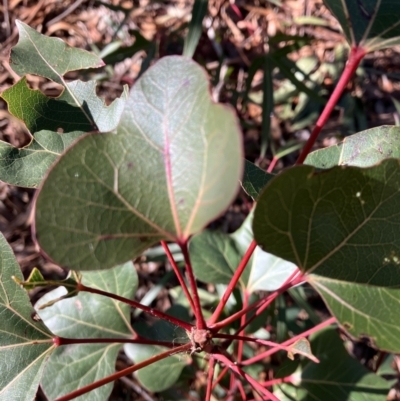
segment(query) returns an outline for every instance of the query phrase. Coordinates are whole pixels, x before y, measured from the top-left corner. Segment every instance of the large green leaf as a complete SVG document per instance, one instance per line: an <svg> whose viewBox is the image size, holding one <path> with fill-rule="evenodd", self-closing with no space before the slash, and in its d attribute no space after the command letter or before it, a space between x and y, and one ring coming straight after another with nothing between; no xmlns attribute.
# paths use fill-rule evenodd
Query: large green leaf
<svg viewBox="0 0 400 401"><path fill-rule="evenodd" d="M230 235L216 231L206 230L192 238L189 247L192 265L195 274L198 279L207 283L212 283L225 284L229 283L241 260L253 239L253 235L251 226L252 218L252 214L250 214L239 229ZM296 266L292 263L265 252L259 247L257 247L243 274L241 276L239 282L243 290L245 289L250 293L258 290L271 291L278 289L295 270Z"/></svg>
<svg viewBox="0 0 400 401"><path fill-rule="evenodd" d="M130 324L130 309L128 305L103 296L82 292L78 296L60 301L53 305L38 312L45 323L59 336L70 338L132 338L133 333ZM46 394L50 399L54 399L109 375L115 371L115 361L122 344L80 344L74 345L60 346L49 359L41 384ZM87 272L82 274L82 281L85 285L110 292L128 298L133 298L137 288L138 280L134 265L130 262L111 270L100 272ZM112 384L108 384L93 391L82 397L82 401L96 401L107 400L112 388ZM59 288L47 294L38 302L37 307L66 293L64 286ZM57 372L56 382L53 372Z"/></svg>
<svg viewBox="0 0 400 401"><path fill-rule="evenodd" d="M161 239L182 242L202 228L226 209L236 194L242 169L242 148L237 120L231 109L211 102L204 71L190 59L175 56L164 58L142 76L133 87L116 134L89 135L80 140L61 157L48 176L38 196L36 210L36 235L42 249L60 265L81 270L107 268L135 257L148 247Z"/></svg>
<svg viewBox="0 0 400 401"><path fill-rule="evenodd" d="M0 180L13 185L27 187L37 187L48 169L61 153L77 138L83 134L82 132L73 132L61 134L49 131L39 131L34 135L30 144L23 148L19 149L5 142L0 141Z"/></svg>
<svg viewBox="0 0 400 401"><path fill-rule="evenodd" d="M311 346L314 354L320 361L319 365L309 361L294 374L297 387L290 389L288 385L278 386L274 394L282 400L315 401L337 401L341 400L362 401L366 400L371 401L385 401L391 384L366 368L358 361L349 355L344 346L335 329L329 328L315 334L311 341ZM296 398L291 398L283 394L290 394Z"/></svg>
<svg viewBox="0 0 400 401"><path fill-rule="evenodd" d="M100 67L104 65L103 61L97 56L84 50L71 47L60 39L47 37L22 22L17 20L16 23L19 34L19 40L17 45L11 49L10 65L16 73L21 76L27 74L34 74L48 78L57 83L64 84L62 76L69 72L83 69Z"/></svg>
<svg viewBox="0 0 400 401"><path fill-rule="evenodd" d="M188 358L184 355L173 355L141 369L136 372L137 377L141 384L150 391L155 392L159 392L170 388L178 380L183 368L188 364ZM128 357L136 363L138 363L163 352L167 350L167 348L158 346L137 344L125 344L124 349Z"/></svg>
<svg viewBox="0 0 400 401"><path fill-rule="evenodd" d="M350 45L362 47L368 51L372 51L400 44L400 18L399 4L397 0L343 0L339 1L335 0L323 0L326 5L337 18Z"/></svg>
<svg viewBox="0 0 400 401"><path fill-rule="evenodd" d="M381 126L357 133L346 138L339 144L315 151L309 154L304 163L318 168L325 169L333 167L336 165L347 165L363 167L367 167L377 163L386 158L393 157L400 158L400 127L392 126Z"/></svg>
<svg viewBox="0 0 400 401"><path fill-rule="evenodd" d="M20 269L11 249L0 232L0 364L0 401L31 401L35 396L41 377L46 359L54 349L52 334L44 324L36 319L36 314L30 303L29 298L25 290L18 285L12 278L14 276L22 281L23 279Z"/></svg>
<svg viewBox="0 0 400 401"><path fill-rule="evenodd" d="M387 159L377 166L363 169L355 167L337 167L323 173L316 173L312 167L300 166L286 171L271 181L260 197L256 208L253 228L256 240L267 251L295 263L305 272L315 274L309 280L324 295L329 307L344 326L348 323L354 334L368 336L376 346L395 351L400 351L400 343L389 340L382 325L371 324L370 317L374 314L379 313L379 321L385 322L386 327L393 325L393 317L387 308L398 308L400 292L395 289L400 285L400 216L398 212L400 201L400 176L399 159ZM378 293L380 298L379 303L386 306L380 313L375 310ZM386 289L391 287L390 294Z"/></svg>

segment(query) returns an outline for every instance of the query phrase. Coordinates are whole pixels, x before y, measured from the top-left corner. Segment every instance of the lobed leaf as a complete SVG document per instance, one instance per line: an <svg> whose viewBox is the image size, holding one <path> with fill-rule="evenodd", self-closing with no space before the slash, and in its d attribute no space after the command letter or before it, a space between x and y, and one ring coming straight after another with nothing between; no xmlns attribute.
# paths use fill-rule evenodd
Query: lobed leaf
<svg viewBox="0 0 400 401"><path fill-rule="evenodd" d="M400 350L400 343L387 341L387 333L380 329L385 321L385 326L393 324L391 313L380 313L378 319L383 323L378 326L369 321L378 301L383 305L397 305L400 293L396 288L400 283L399 264L400 256L400 216L399 212L400 194L400 176L399 159L389 159L376 166L363 169L355 167L337 167L319 174L312 167L300 166L286 171L271 181L260 197L256 208L253 228L256 239L263 249L294 263L307 274L314 273L308 279L326 299L328 306L343 325L348 323L355 335L364 335L370 337L375 345L395 352ZM360 301L353 294L364 294ZM369 299L368 293L377 295ZM334 286L336 297L331 294Z"/></svg>
<svg viewBox="0 0 400 401"><path fill-rule="evenodd" d="M162 59L138 80L131 92L117 130L117 134L89 135L79 141L62 156L49 174L37 198L36 217L36 235L41 248L60 265L81 270L108 268L137 256L148 247L162 239L181 243L200 230L227 208L236 193L242 168L240 131L234 113L225 106L214 104L210 97L204 71L189 59L175 56Z"/></svg>
<svg viewBox="0 0 400 401"><path fill-rule="evenodd" d="M130 309L128 305L122 303L106 297L81 291L76 297L62 300L37 312L56 335L68 338L132 338L133 334L130 324ZM44 391L50 399L55 399L109 375L115 372L115 363L121 344L78 344L59 346L49 360L41 384ZM85 285L113 293L130 299L134 297L138 284L138 278L133 264L130 262L111 270L99 272L86 272L82 274L82 281ZM112 384L101 387L83 396L82 401L103 401L107 400L112 389ZM68 292L64 287L60 287L43 296L35 307L39 307L53 299L64 295ZM54 372L57 372L56 386L54 382Z"/></svg>
<svg viewBox="0 0 400 401"><path fill-rule="evenodd" d="M6 401L10 400L17 401L31 401L35 396L43 371L46 360L54 349L52 332L40 320L36 319L36 314L30 303L29 298L25 290L18 285L12 278L14 276L23 281L22 274L10 247L0 232L0 319L1 323L0 334L0 401Z"/></svg>
<svg viewBox="0 0 400 401"><path fill-rule="evenodd" d="M324 2L338 20L343 30L344 35L351 46L358 46L363 48L369 52L400 44L400 26L398 0L343 0L339 1L335 0L324 0Z"/></svg>
<svg viewBox="0 0 400 401"><path fill-rule="evenodd" d="M19 34L18 44L11 49L10 65L15 72L21 76L27 74L33 74L45 77L63 85L63 76L68 72L84 69L101 67L105 64L99 57L91 53L81 49L73 48L58 38L51 38L41 34L21 21L17 20L16 23Z"/></svg>

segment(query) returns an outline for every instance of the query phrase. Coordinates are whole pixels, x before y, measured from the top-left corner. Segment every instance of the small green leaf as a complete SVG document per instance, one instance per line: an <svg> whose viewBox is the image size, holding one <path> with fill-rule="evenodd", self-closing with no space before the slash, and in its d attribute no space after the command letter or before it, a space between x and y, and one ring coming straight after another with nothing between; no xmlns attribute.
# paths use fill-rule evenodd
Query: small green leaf
<svg viewBox="0 0 400 401"><path fill-rule="evenodd" d="M98 56L81 49L74 48L57 38L46 37L22 22L17 20L16 23L19 34L19 40L17 45L11 50L10 65L14 71L21 76L27 74L33 74L45 77L63 85L63 80L62 76L69 72L84 69L102 67L104 64Z"/></svg>
<svg viewBox="0 0 400 401"><path fill-rule="evenodd" d="M81 291L76 297L62 300L53 305L42 310L38 310L39 315L56 335L68 338L132 338L133 334L130 324L130 309L128 305L122 303L106 297ZM109 375L115 371L115 361L121 346L120 344L73 344L75 345L60 346L48 361L41 384L45 393L50 399L54 399ZM114 293L121 296L132 299L136 291L138 283L137 275L133 264L130 262L107 271L82 273L82 283L87 286ZM83 397L84 401L106 401L112 389L112 383L92 391ZM39 300L37 307L65 294L67 289L61 287L52 291ZM54 372L57 372L57 385L54 385Z"/></svg>
<svg viewBox="0 0 400 401"><path fill-rule="evenodd" d="M392 126L381 126L357 133L346 138L339 144L322 149L313 152L308 155L304 163L322 169L327 169L339 165L346 165L362 167L368 167L390 157L400 158L400 127Z"/></svg>
<svg viewBox="0 0 400 401"><path fill-rule="evenodd" d="M150 391L155 392L163 391L171 387L178 379L183 369L187 364L187 357L183 355L174 355L157 362L139 370L136 374L138 379L143 386ZM141 362L151 357L168 350L167 348L158 346L137 344L125 344L124 349L128 357L136 363Z"/></svg>
<svg viewBox="0 0 400 401"><path fill-rule="evenodd" d="M249 196L256 200L261 191L266 185L275 175L267 173L266 172L247 160L245 160L245 169L243 179L241 183L243 188Z"/></svg>
<svg viewBox="0 0 400 401"><path fill-rule="evenodd" d="M54 349L53 340L53 335L44 324L36 319L36 314L30 303L27 293L14 281L12 277L23 280L20 269L11 249L0 232L0 317L1 321L0 336L0 400L31 401L35 396L42 374L46 359Z"/></svg>
<svg viewBox="0 0 400 401"><path fill-rule="evenodd" d="M0 141L0 180L12 185L36 188L39 184L48 169L57 158L75 139L81 136L84 132L73 132L62 134L56 132L46 131L40 131L35 133L30 144L23 148L19 149L5 142Z"/></svg>
<svg viewBox="0 0 400 401"><path fill-rule="evenodd" d="M340 1L334 0L324 0L324 2L338 20L342 28L348 43L352 46L362 47L369 52L389 47L400 44L400 34L399 5L397 0L344 0Z"/></svg>
<svg viewBox="0 0 400 401"><path fill-rule="evenodd" d="M192 265L196 277L201 281L208 283L226 284L229 283L241 260L253 239L253 235L251 227L252 217L251 213L237 231L229 235L221 232L206 230L192 238L189 245ZM271 291L278 289L295 270L296 266L294 264L262 251L260 247L257 247L253 255L239 281L241 287L251 293L258 290Z"/></svg>
<svg viewBox="0 0 400 401"><path fill-rule="evenodd" d="M234 112L225 106L214 104L210 97L204 71L190 59L175 56L162 58L137 81L131 92L116 134L86 135L62 156L49 174L38 196L36 212L36 232L39 244L45 252L59 264L78 270L107 268L131 259L161 239L182 242L203 228L227 208L237 191L242 169L242 149L240 132Z"/></svg>

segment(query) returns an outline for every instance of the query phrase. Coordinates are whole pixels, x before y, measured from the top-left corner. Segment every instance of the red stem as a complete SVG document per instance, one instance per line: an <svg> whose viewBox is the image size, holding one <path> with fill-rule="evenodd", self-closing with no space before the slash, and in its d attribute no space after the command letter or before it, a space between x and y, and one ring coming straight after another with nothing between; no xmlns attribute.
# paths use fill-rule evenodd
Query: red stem
<svg viewBox="0 0 400 401"><path fill-rule="evenodd" d="M225 366L222 370L218 377L217 378L214 382L212 388L213 389L215 388L217 384L221 381L227 372L228 372L229 368L228 366Z"/></svg>
<svg viewBox="0 0 400 401"><path fill-rule="evenodd" d="M288 383L292 383L293 381L293 380L292 376L288 376L288 377L273 379L265 382L259 383L265 387L269 387L277 384Z"/></svg>
<svg viewBox="0 0 400 401"><path fill-rule="evenodd" d="M118 295L83 285L82 283L79 283L77 287L78 291L83 291L100 295L108 297L130 305L132 307L140 309L152 315L161 319L166 320L186 330L191 331L193 325L190 324L172 316L170 316L162 312L149 307L139 303L133 300L119 296Z"/></svg>
<svg viewBox="0 0 400 401"><path fill-rule="evenodd" d="M299 165L302 164L312 148L319 134L326 123L331 113L338 102L344 90L366 53L365 49L358 47L352 47L350 53L348 61L342 74L335 88L317 122L298 159L295 164Z"/></svg>
<svg viewBox="0 0 400 401"><path fill-rule="evenodd" d="M221 299L217 307L208 322L208 325L212 325L216 323L220 316L229 298L237 284L241 276L257 245L254 239L249 246L237 269L234 274Z"/></svg>
<svg viewBox="0 0 400 401"><path fill-rule="evenodd" d="M214 354L214 358L225 364L227 366L235 373L240 376L246 379L249 384L262 394L267 397L269 397L265 400L280 401L277 397L274 396L271 392L266 389L252 377L241 369L233 362L228 359L228 358L221 354Z"/></svg>
<svg viewBox="0 0 400 401"><path fill-rule="evenodd" d="M164 249L166 253L168 259L172 267L181 286L184 292L192 310L194 310L194 303L191 295L190 294L187 286L183 276L173 257L173 256L166 242L165 241L161 241L162 246Z"/></svg>
<svg viewBox="0 0 400 401"><path fill-rule="evenodd" d="M158 341L141 338L129 339L131 338L82 338L84 339L76 338L66 338L57 336L53 338L53 343L57 346L63 346L73 344L79 344L110 343L133 343L140 344L159 345L174 348L176 345L176 343L162 341Z"/></svg>
<svg viewBox="0 0 400 401"><path fill-rule="evenodd" d="M166 358L172 355L177 353L189 351L191 347L191 344L187 344L180 346L162 353L153 357L122 370L90 384L80 389L74 391L55 400L56 401L69 401L73 399L120 378L152 364L158 361Z"/></svg>
<svg viewBox="0 0 400 401"><path fill-rule="evenodd" d="M207 387L205 401L210 401L211 399L212 392L213 386L213 380L214 374L215 360L213 356L211 355L210 354L209 365L208 375L207 382Z"/></svg>
<svg viewBox="0 0 400 401"><path fill-rule="evenodd" d="M303 280L302 276L294 278L298 273L298 270L292 274L284 285L279 289L270 294L263 298L253 303L248 307L213 325L209 327L213 332L217 332L224 327L238 319L243 315L261 306L264 309L256 311L255 315L250 318L246 323L244 327L246 327L252 321L281 293L285 291L295 285L299 284ZM243 329L241 326L236 332L237 333ZM266 306L264 307L265 302Z"/></svg>
<svg viewBox="0 0 400 401"><path fill-rule="evenodd" d="M237 361L240 362L242 361L243 350L243 346L244 346L243 340L239 340L238 345L237 357ZM243 309L246 309L248 306L250 293L246 290L244 290L243 299ZM243 314L241 318L241 326L243 326L246 322L246 314ZM244 327L238 334L240 335L244 334Z"/></svg>
<svg viewBox="0 0 400 401"><path fill-rule="evenodd" d="M197 289L197 286L190 260L190 258L187 246L187 241L180 244L181 249L184 257L186 270L193 295L193 309L196 319L197 324L197 328L201 330L207 328L206 322L205 322L201 307L200 300Z"/></svg>
<svg viewBox="0 0 400 401"><path fill-rule="evenodd" d="M332 317L325 321L306 331L284 342L278 346L270 349L265 352L247 360L241 363L242 366L250 365L271 355L279 351L284 347L286 347L297 341L298 339L306 337L311 334L318 331L323 328L332 324L336 322L336 318Z"/></svg>

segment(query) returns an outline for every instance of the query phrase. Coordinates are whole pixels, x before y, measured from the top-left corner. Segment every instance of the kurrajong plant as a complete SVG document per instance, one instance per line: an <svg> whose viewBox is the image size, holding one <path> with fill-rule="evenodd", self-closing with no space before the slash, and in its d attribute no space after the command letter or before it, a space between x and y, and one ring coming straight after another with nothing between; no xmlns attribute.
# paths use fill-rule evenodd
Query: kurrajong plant
<svg viewBox="0 0 400 401"><path fill-rule="evenodd" d="M0 141L0 180L15 185L39 188L35 202L34 236L44 255L71 272L65 281L46 280L36 268L25 281L9 245L0 236L0 401L26 401L34 399L39 383L50 400L106 400L111 392L111 382L134 372L142 386L168 400L196 399L331 400L385 400L391 383L381 377L392 353L400 353L400 329L397 323L397 311L400 305L400 159L400 133L398 127L381 127L352 135L336 146L309 153L318 135L365 53L400 42L400 11L396 0L324 1L338 19L351 48L347 65L296 165L275 176L244 160L239 124L232 108L211 102L206 73L192 59L176 56L163 58L141 76L131 90L107 107L95 94L95 82L66 81L64 75L70 71L103 66L101 59L85 51L71 48L58 39L48 38L18 21L20 39L11 52L10 64L18 75L37 74L63 85L62 95L54 99L28 87L25 77L1 94L12 114L24 121L32 136L32 142L21 150ZM170 310L161 311L134 300L139 278L131 261L146 251L150 259L160 245L180 284L169 292L175 303ZM231 234L205 229L206 225L224 212L236 196L240 184L257 203L240 229ZM362 339L381 352L374 373L349 356L337 332L338 325L352 337ZM319 293L333 316L322 321L307 302L307 294L312 288ZM40 286L56 286L32 308L26 290ZM205 386L192 393L190 381L197 369L206 372ZM133 365L115 372L115 362L122 345ZM151 324L131 320L130 310L155 317ZM196 280L215 284L218 296L199 289ZM301 324L296 323L300 305L308 314ZM299 307L286 304L286 292Z"/></svg>

